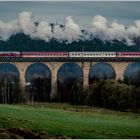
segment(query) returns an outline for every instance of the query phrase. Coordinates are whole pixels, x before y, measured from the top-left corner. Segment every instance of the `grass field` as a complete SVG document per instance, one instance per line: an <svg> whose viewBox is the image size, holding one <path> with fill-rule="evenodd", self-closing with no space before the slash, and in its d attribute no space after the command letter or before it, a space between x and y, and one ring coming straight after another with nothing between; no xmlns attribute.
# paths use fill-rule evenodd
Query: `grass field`
<svg viewBox="0 0 140 140"><path fill-rule="evenodd" d="M108 110L104 109L88 107L76 107L68 105L58 104L47 104L49 105L39 106L31 106L9 105L0 105L0 129L17 128L22 128L35 131L46 131L49 135L51 137L61 136L65 136L67 138L140 138L140 115L132 113L125 113L113 111Z"/></svg>

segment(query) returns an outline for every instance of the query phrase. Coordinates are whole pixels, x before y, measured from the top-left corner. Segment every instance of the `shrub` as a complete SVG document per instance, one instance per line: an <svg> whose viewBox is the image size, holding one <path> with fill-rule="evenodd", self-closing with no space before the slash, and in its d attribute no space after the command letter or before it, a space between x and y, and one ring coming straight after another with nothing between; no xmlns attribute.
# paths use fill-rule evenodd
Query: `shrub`
<svg viewBox="0 0 140 140"><path fill-rule="evenodd" d="M140 108L140 87L136 88L136 86L124 84L125 83L115 81L113 80L108 80L104 81L103 80L99 81L95 81L90 87L89 92L86 99L86 104L89 105L93 105L95 106L107 108L117 110L124 111L131 110L136 112L138 108L139 110Z"/></svg>
<svg viewBox="0 0 140 140"><path fill-rule="evenodd" d="M93 84L89 86L89 88L88 95L87 95L85 103L88 105L92 105L102 107L102 102L103 104L101 94L101 89L105 82L105 80L100 80L102 81L95 81L92 83Z"/></svg>

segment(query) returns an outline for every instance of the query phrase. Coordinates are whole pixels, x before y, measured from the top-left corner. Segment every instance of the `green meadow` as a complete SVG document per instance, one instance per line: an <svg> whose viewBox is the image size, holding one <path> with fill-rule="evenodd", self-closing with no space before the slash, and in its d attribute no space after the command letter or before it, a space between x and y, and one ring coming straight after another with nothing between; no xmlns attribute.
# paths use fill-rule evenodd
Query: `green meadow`
<svg viewBox="0 0 140 140"><path fill-rule="evenodd" d="M138 114L132 113L126 112L128 113L113 111L105 109L90 107L72 106L64 104L49 104L47 105L34 106L22 105L0 105L0 133L2 129L17 128L27 129L36 132L41 132L39 131L47 132L50 138L52 137L63 136L67 138L140 138L140 115Z"/></svg>

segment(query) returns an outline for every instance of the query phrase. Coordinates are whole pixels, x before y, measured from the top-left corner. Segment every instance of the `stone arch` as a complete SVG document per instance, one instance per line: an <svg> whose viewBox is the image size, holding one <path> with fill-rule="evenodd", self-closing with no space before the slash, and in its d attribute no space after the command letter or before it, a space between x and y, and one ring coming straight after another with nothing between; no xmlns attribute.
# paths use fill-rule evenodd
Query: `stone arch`
<svg viewBox="0 0 140 140"><path fill-rule="evenodd" d="M19 71L15 65L10 63L1 63L0 66L0 94L1 92L0 97L0 102L8 104L6 103L10 103L17 102L19 101L19 91L16 89L19 89L19 79L20 75Z"/></svg>
<svg viewBox="0 0 140 140"><path fill-rule="evenodd" d="M1 77L0 75L0 81L4 76L8 76L9 78L9 80L10 78L12 82L19 82L20 73L18 69L14 64L8 63L1 63L0 66L0 73Z"/></svg>
<svg viewBox="0 0 140 140"><path fill-rule="evenodd" d="M130 63L126 68L124 72L124 81L129 84L131 84L140 85L140 62L133 62L135 63Z"/></svg>
<svg viewBox="0 0 140 140"><path fill-rule="evenodd" d="M63 102L68 102L73 101L74 96L77 96L79 95L74 95L72 94L76 94L76 90L78 93L78 87L81 87L82 90L83 82L83 76L84 76L82 68L77 64L73 62L67 62L69 63L64 63L59 69L57 73L57 88L58 94L57 94L59 101L61 100ZM76 99L78 97L74 98Z"/></svg>
<svg viewBox="0 0 140 140"><path fill-rule="evenodd" d="M98 63L94 65L90 68L89 75L89 84L91 84L94 80L107 79L115 79L116 75L114 68L109 64L104 62L99 62L101 63Z"/></svg>
<svg viewBox="0 0 140 140"><path fill-rule="evenodd" d="M25 73L25 81L29 82L31 79L35 77L35 78L38 77L51 77L52 75L50 70L48 66L45 64L37 62L37 63L30 64L27 69Z"/></svg>
<svg viewBox="0 0 140 140"><path fill-rule="evenodd" d="M51 88L51 82L52 76L51 72L49 68L46 64L37 62L38 63L34 63L30 65L29 65L25 73L26 89L26 93L31 97L28 97L28 100L43 101L45 101L49 100L50 96Z"/></svg>

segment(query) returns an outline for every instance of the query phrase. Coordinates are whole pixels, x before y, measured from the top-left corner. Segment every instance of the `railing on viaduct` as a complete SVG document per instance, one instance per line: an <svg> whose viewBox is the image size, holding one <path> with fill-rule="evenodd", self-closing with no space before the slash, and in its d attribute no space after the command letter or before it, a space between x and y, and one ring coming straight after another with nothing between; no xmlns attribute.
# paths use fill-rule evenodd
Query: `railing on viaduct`
<svg viewBox="0 0 140 140"><path fill-rule="evenodd" d="M140 58L128 58L130 57L122 58L114 57L110 58L112 57L108 58L109 57L105 58L100 58L102 57L98 58L99 57L93 58L95 57L91 58L27 58L17 57L13 57L9 58L11 57L4 58L0 57L0 62L55 62L53 61L60 62L76 62L74 61L82 62L80 61L89 62L93 61L96 62L130 62L128 61L136 62L140 62Z"/></svg>

